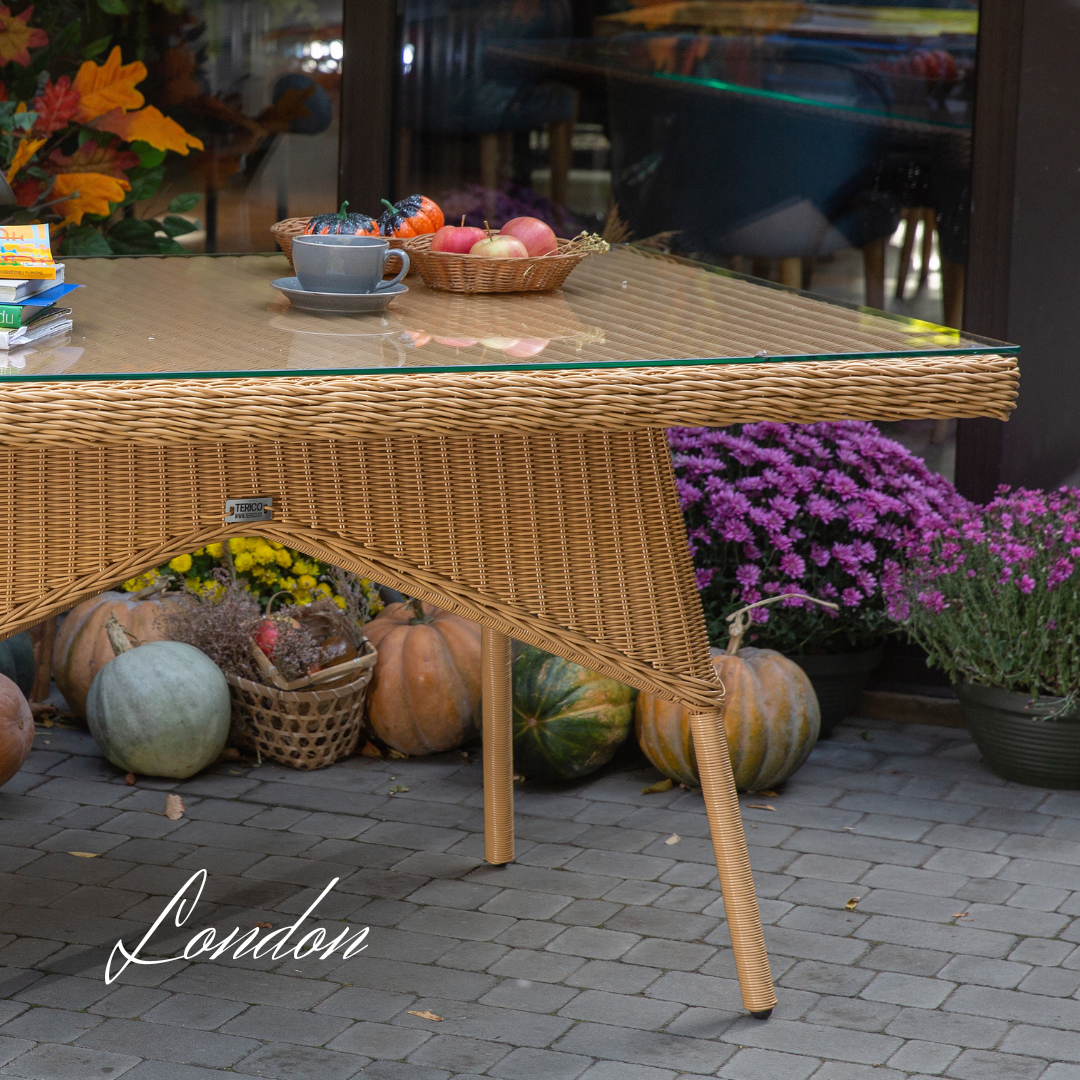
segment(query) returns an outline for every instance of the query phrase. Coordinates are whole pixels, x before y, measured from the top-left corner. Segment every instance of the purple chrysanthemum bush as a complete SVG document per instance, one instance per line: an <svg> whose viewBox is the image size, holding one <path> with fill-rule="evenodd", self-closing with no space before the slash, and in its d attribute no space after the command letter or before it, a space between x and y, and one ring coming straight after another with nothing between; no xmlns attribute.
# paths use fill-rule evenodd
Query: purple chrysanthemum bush
<svg viewBox="0 0 1080 1080"><path fill-rule="evenodd" d="M939 528L927 529L907 544L904 573L889 582L888 598L890 612L928 653L932 664L942 669L956 682L971 682L1033 695L1062 696L1072 703L1080 689L1080 646L1077 639L1080 605L1080 488L1063 488L1053 492L1002 488L986 507L957 506Z"/></svg>
<svg viewBox="0 0 1080 1080"><path fill-rule="evenodd" d="M754 612L755 624L746 642L792 654L853 652L877 646L895 626L886 609L885 590L899 590L901 551L919 534L943 528L947 520L969 507L947 480L929 471L921 460L866 422L838 422L807 425L760 423L721 429L673 429L669 434L680 495L711 639L719 645L726 637L725 617L738 607L793 590L838 604L836 612L794 598Z"/></svg>

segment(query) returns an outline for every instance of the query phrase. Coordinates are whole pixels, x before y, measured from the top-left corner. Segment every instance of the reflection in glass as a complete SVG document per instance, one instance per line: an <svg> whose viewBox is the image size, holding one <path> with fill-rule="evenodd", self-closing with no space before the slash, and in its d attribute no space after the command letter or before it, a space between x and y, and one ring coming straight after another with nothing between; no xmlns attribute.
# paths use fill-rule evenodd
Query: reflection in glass
<svg viewBox="0 0 1080 1080"><path fill-rule="evenodd" d="M312 215L334 206L337 183L339 96L343 55L342 0L184 0L150 7L153 19L147 52L147 98L203 140L206 150L177 162L168 178L168 194L197 190L206 196L191 214L203 228L181 239L187 250L240 252L276 250L268 228L283 217Z"/></svg>

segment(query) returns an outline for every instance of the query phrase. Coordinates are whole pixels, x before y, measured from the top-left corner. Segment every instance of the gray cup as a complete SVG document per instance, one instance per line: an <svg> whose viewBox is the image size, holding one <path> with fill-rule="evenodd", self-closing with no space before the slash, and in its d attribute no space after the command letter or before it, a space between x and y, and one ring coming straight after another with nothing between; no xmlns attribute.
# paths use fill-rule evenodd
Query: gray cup
<svg viewBox="0 0 1080 1080"><path fill-rule="evenodd" d="M381 238L349 235L302 235L293 239L292 256L295 272L303 289L310 292L367 294L388 289L399 283L409 270L409 257L403 250L390 248L387 240ZM387 261L390 256L398 256L402 263L399 273L392 279L382 280Z"/></svg>

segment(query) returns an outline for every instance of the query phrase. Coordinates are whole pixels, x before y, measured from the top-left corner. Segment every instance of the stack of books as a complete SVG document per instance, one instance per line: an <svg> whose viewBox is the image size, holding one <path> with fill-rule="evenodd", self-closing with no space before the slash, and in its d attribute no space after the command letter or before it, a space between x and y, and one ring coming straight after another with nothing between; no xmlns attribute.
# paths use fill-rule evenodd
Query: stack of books
<svg viewBox="0 0 1080 1080"><path fill-rule="evenodd" d="M58 306L60 300L78 286L64 283L64 264L53 263L47 225L0 226L0 352L72 330L71 308Z"/></svg>

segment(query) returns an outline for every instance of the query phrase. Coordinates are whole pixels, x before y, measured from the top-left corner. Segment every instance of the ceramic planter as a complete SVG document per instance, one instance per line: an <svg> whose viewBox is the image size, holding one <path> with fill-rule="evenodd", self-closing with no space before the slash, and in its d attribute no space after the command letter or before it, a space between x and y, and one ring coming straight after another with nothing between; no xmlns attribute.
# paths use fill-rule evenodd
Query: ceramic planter
<svg viewBox="0 0 1080 1080"><path fill-rule="evenodd" d="M968 730L990 768L1001 778L1028 785L1058 789L1080 789L1080 710L1047 720L1059 705L1060 698L1039 698L1034 701L1026 694L973 684L960 684L955 687Z"/></svg>
<svg viewBox="0 0 1080 1080"><path fill-rule="evenodd" d="M806 672L817 696L821 713L821 727L820 738L828 737L837 724L845 718L856 713L860 695L865 688L872 672L882 661L882 649L878 647L864 652L841 654L793 656L789 657Z"/></svg>

